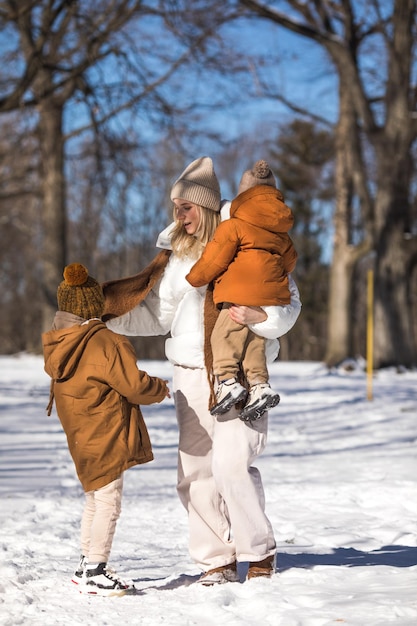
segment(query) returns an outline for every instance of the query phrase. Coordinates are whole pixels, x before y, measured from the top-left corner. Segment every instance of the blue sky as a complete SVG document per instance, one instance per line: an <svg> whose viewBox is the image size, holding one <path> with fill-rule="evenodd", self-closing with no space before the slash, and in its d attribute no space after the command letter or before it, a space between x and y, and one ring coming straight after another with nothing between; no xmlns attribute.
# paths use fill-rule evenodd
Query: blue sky
<svg viewBox="0 0 417 626"><path fill-rule="evenodd" d="M242 47L244 53L254 57L260 55L264 64L248 68L247 82L251 81L256 92L257 75L267 83L271 93L279 93L287 100L300 107L334 122L337 118L337 78L330 61L320 45L266 20L262 21L233 24L225 27L226 41L231 40ZM236 101L234 108L234 114L228 124L228 132L241 133L245 131L249 119L254 123L262 119L276 124L292 118L294 114L276 99L267 99L259 89L258 97L246 102Z"/></svg>
<svg viewBox="0 0 417 626"><path fill-rule="evenodd" d="M256 22L249 21L226 25L221 33L224 37L223 48L219 50L219 57L224 54L226 66L229 47L239 54L239 46L248 57L247 71L240 75L237 82L235 74L229 74L212 82L211 75L205 66L194 69L180 70L163 91L179 102L195 105L195 111L200 105L203 115L200 132L202 146L204 146L204 129L207 136L212 128L219 130L230 140L243 135L261 121L267 121L275 126L293 118L293 113L276 99L267 99L262 90L257 88L258 77L267 82L272 93L278 93L298 106L335 122L337 115L337 80L329 60L320 46L268 21ZM69 127L77 126L80 120L80 110L74 103L67 112L67 123ZM117 68L113 66L111 61L105 61L109 70L104 74L112 81L118 81ZM146 136L158 131L138 118L137 123L142 124L141 132ZM259 55L264 62L255 65L254 60ZM250 100L247 95L250 89L254 95ZM98 74L95 68L91 73ZM190 111L190 124L193 119Z"/></svg>

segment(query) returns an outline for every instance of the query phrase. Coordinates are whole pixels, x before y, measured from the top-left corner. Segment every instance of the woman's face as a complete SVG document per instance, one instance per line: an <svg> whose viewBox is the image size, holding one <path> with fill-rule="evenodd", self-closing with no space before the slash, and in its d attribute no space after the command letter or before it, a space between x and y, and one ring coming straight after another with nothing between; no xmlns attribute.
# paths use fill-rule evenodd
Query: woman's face
<svg viewBox="0 0 417 626"><path fill-rule="evenodd" d="M188 201L184 199L175 199L174 204L176 213L176 217L178 221L182 222L184 228L189 235L193 235L196 233L200 223L200 210L199 206Z"/></svg>

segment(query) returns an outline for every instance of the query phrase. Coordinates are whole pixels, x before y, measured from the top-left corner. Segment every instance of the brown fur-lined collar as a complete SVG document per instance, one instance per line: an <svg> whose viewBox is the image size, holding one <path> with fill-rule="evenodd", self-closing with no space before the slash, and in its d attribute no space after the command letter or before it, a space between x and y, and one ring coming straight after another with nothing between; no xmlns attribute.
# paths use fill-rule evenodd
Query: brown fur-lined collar
<svg viewBox="0 0 417 626"><path fill-rule="evenodd" d="M162 250L145 269L135 275L128 277L105 282L102 286L105 298L105 306L104 313L102 317L103 321L107 321L115 317L118 317L128 312L144 300L152 288L162 275L171 254L170 250Z"/></svg>

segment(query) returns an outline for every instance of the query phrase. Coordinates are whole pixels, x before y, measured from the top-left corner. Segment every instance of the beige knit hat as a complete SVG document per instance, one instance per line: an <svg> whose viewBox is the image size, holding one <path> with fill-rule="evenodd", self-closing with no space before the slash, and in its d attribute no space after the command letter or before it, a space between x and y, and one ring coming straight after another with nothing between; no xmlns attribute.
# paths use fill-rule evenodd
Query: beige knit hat
<svg viewBox="0 0 417 626"><path fill-rule="evenodd" d="M65 267L63 274L64 279L57 288L57 298L59 310L71 313L84 319L101 318L104 310L104 305L105 301L101 285L92 277L88 275L88 271L86 267L78 263L74 263Z"/></svg>
<svg viewBox="0 0 417 626"><path fill-rule="evenodd" d="M212 210L218 212L220 211L220 204L221 198L219 182L215 173L212 160L208 157L201 157L189 164L180 176L174 183L171 192L171 200L181 198L198 205Z"/></svg>
<svg viewBox="0 0 417 626"><path fill-rule="evenodd" d="M238 190L238 195L250 188L260 185L268 185L276 188L276 182L273 174L268 164L265 160L258 160L254 165L252 169L244 172L241 179Z"/></svg>

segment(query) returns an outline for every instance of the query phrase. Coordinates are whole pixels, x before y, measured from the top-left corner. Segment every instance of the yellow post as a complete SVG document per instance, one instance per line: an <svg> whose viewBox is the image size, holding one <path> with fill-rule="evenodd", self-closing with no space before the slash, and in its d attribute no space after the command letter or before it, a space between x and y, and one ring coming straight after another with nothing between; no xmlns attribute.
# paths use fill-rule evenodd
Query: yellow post
<svg viewBox="0 0 417 626"><path fill-rule="evenodd" d="M374 323L373 316L373 303L374 298L373 289L374 283L373 270L368 270L367 293L367 399L372 401L373 397L372 382L373 384L373 327Z"/></svg>

